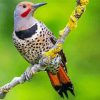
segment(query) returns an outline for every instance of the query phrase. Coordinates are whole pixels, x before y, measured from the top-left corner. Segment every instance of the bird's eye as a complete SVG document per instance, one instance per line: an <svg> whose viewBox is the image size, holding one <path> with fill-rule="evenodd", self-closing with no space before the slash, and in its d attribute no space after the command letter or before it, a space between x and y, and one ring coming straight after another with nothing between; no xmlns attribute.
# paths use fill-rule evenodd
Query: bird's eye
<svg viewBox="0 0 100 100"><path fill-rule="evenodd" d="M26 8L26 5L23 5L23 8Z"/></svg>

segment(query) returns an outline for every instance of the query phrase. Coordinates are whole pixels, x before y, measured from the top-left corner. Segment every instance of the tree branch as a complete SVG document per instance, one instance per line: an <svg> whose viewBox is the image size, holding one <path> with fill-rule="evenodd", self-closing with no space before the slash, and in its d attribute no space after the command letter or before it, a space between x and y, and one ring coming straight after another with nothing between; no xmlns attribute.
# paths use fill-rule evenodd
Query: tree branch
<svg viewBox="0 0 100 100"><path fill-rule="evenodd" d="M87 3L88 5L89 0L77 0L77 5L74 10L70 17L69 21L65 28L61 31L60 32L60 36L56 43L54 47L47 52L45 52L39 63L39 64L34 65L30 67L29 66L27 70L26 68L26 70L20 77L16 77L10 82L1 87L0 88L0 99L3 99L9 91L9 90L17 85L25 82L26 81L27 81L32 78L32 77L35 73L39 71L44 70L46 69L48 65L50 66L51 64L52 66L55 61L56 60L53 60L56 56L58 52L60 52L62 48L62 44L64 43L65 39L70 31L76 27L77 25L78 20L82 15L84 12L86 8ZM56 62L58 64L60 59L57 59Z"/></svg>
<svg viewBox="0 0 100 100"><path fill-rule="evenodd" d="M8 83L1 87L0 88L0 99L3 99L4 98L11 88L15 87L16 85L24 83L26 81L30 80L35 73L41 70L45 70L45 68L46 68L44 63L43 62L41 63L40 61L40 63L27 68L25 72L19 77L17 77L13 78L11 82Z"/></svg>
<svg viewBox="0 0 100 100"><path fill-rule="evenodd" d="M64 43L65 39L69 33L69 32L75 28L76 28L77 24L77 23L79 19L82 15L84 12L86 8L87 3L88 5L89 0L77 0L77 4L75 8L70 17L69 21L64 29L60 31L60 36L57 41L57 42L53 48L48 51L49 52L44 53L44 57L45 56L53 58L57 55L57 53L61 51L62 49L62 44Z"/></svg>

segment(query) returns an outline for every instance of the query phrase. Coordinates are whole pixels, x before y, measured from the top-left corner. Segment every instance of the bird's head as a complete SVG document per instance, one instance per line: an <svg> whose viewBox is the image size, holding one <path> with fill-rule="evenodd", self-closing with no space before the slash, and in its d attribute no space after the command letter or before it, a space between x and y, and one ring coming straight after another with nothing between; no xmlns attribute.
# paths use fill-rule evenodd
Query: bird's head
<svg viewBox="0 0 100 100"><path fill-rule="evenodd" d="M31 2L25 2L27 1L23 2L20 2L16 7L15 12L14 10L14 14L15 18L17 16L24 18L29 16L33 16L32 15L35 11L36 9L48 3L41 3L35 4Z"/></svg>

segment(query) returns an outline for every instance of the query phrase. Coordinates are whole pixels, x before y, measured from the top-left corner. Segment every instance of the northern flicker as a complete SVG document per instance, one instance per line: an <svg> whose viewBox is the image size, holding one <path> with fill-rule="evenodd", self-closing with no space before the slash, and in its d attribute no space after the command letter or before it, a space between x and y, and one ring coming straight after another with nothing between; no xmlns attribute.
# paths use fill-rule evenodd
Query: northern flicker
<svg viewBox="0 0 100 100"><path fill-rule="evenodd" d="M43 53L48 51L49 50L54 46L56 42L56 38L55 38L50 30L41 22L34 18L34 13L36 10L38 8L46 4L47 3L40 3L36 4L29 2L20 2L16 7L15 11L14 12L14 25L13 40L14 44L17 49L26 60L32 65L37 64L42 56L43 56ZM63 52L63 50L61 50L57 55L61 57L61 61L55 74L52 70L46 70L50 79L51 83L54 88L58 93L61 97L64 97L64 93L65 94L67 98L68 96L67 91L69 90L74 96L74 91L73 86L70 79L69 78L67 74L66 62L66 58Z"/></svg>

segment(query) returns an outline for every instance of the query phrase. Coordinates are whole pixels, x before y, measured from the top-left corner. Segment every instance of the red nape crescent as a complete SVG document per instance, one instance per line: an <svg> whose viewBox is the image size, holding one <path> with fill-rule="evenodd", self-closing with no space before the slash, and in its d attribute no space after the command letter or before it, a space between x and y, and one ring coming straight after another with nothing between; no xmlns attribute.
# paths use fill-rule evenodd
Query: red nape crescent
<svg viewBox="0 0 100 100"><path fill-rule="evenodd" d="M21 17L25 17L30 13L31 9L29 7L29 9L25 11L25 12L21 14Z"/></svg>

